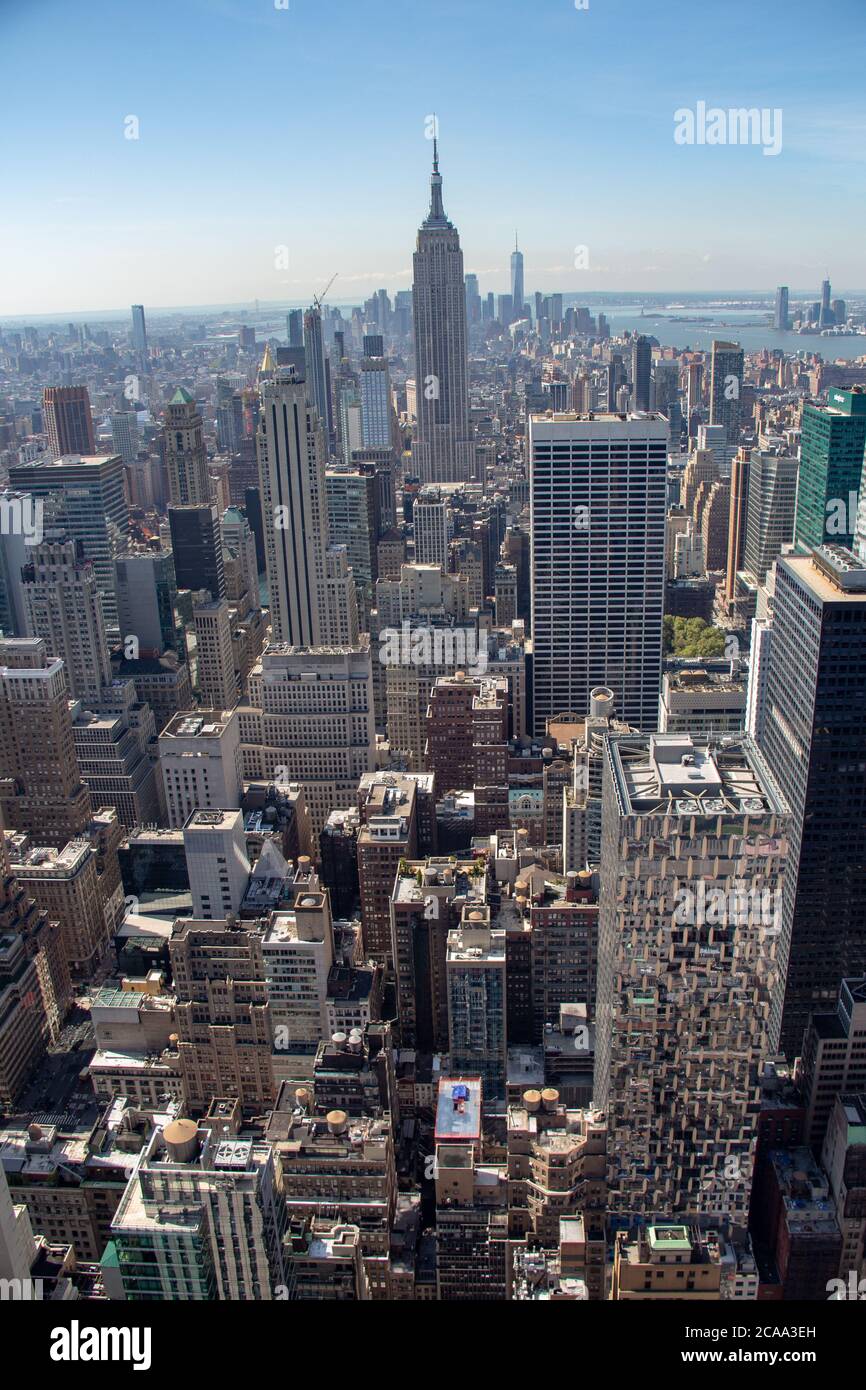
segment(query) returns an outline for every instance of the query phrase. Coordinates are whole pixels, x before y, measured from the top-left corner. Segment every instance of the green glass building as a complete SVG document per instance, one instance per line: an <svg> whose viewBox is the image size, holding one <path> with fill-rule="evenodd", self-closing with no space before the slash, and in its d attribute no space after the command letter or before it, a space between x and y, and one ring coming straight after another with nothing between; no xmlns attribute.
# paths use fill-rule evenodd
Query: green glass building
<svg viewBox="0 0 866 1390"><path fill-rule="evenodd" d="M853 548L856 525L858 495L861 489L866 443L866 391L859 389L851 390L830 389L827 406L806 404L803 411L800 466L794 539L802 551L829 542Z"/></svg>

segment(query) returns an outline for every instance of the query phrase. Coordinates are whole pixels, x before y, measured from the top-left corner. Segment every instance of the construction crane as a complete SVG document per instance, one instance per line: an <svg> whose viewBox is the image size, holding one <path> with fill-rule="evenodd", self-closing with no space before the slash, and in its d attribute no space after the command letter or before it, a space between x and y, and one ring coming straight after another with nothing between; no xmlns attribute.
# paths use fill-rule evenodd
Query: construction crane
<svg viewBox="0 0 866 1390"><path fill-rule="evenodd" d="M321 296L313 295L313 302L316 309L321 310L325 297L334 281L337 277L338 272L335 272L330 279L322 292Z"/></svg>

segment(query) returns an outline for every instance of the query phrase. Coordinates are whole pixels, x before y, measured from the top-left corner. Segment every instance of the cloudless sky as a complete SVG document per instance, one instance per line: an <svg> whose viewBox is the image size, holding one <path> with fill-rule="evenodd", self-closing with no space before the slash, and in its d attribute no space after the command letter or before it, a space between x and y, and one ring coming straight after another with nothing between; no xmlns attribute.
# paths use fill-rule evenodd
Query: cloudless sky
<svg viewBox="0 0 866 1390"><path fill-rule="evenodd" d="M0 145L4 183L0 227L0 315L240 302L307 299L337 271L333 302L358 302L378 287L409 288L415 232L426 211L431 150L424 121L437 112L446 211L460 229L466 270L478 272L482 290L505 291L515 226L525 255L527 291L815 288L828 270L838 292L863 287L866 213L866 0L589 0L588 11L562 0L288 0L288 10L257 0L0 0ZM710 106L782 108L783 152L770 158L758 147L682 147L673 142L674 112L703 100ZM575 269L575 246L589 247L589 269ZM139 140L123 138L126 117L138 117Z"/></svg>

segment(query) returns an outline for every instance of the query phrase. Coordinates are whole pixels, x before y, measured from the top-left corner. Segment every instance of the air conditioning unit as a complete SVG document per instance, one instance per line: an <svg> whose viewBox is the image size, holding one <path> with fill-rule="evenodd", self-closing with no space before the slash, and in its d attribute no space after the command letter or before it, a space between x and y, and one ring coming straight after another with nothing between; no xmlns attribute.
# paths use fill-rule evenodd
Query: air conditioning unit
<svg viewBox="0 0 866 1390"><path fill-rule="evenodd" d="M674 802L676 814L685 815L699 813L701 808L698 801L691 799L681 799Z"/></svg>
<svg viewBox="0 0 866 1390"><path fill-rule="evenodd" d="M746 797L741 799L740 806L741 811L751 813L762 813L764 810L764 804L762 799L757 797Z"/></svg>

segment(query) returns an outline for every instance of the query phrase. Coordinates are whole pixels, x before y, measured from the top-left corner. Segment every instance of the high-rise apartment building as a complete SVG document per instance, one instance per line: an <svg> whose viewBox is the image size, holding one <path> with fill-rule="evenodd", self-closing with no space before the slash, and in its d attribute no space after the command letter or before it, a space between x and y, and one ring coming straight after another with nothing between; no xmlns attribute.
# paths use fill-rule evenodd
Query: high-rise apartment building
<svg viewBox="0 0 866 1390"><path fill-rule="evenodd" d="M434 1134L436 1146L435 1186L436 1200L436 1290L438 1301L498 1301L507 1297L509 1244L508 1239L508 1177L506 1165L483 1162L481 1139L482 1115L482 1082L478 1076L462 1075L454 1068L450 1077L439 1080Z"/></svg>
<svg viewBox="0 0 866 1390"><path fill-rule="evenodd" d="M264 923L179 918L174 921L169 946L176 1001L179 1057L186 1103L193 1114L204 1114L214 1098L237 1098L244 1113L260 1115L272 1106L276 1094L272 1066L272 1028L263 953Z"/></svg>
<svg viewBox="0 0 866 1390"><path fill-rule="evenodd" d="M59 928L61 947L70 976L75 981L90 981L98 968L106 962L111 944L111 937L123 914L123 892L118 878L115 894L106 903L100 884L101 857L93 844L86 839L72 840L61 850L33 844L31 837L10 836L8 843L12 872L19 883L24 884L38 905Z"/></svg>
<svg viewBox="0 0 866 1390"><path fill-rule="evenodd" d="M563 712L588 709L593 687L605 685L616 691L618 715L632 726L655 729L661 664L664 587L667 424L659 415L529 416L530 499L532 540L533 730L543 736L548 719Z"/></svg>
<svg viewBox="0 0 866 1390"><path fill-rule="evenodd" d="M293 1109L282 1110L279 1106L268 1119L267 1136L274 1144L282 1167L283 1195L291 1224L317 1218L354 1223L359 1233L360 1253L370 1286L369 1297L388 1299L390 1234L397 1203L397 1186L391 1116L350 1117L339 1107L322 1114L308 1114L309 1091L300 1087L301 1095L292 1095ZM328 1298L335 1295L324 1288L318 1296Z"/></svg>
<svg viewBox="0 0 866 1390"><path fill-rule="evenodd" d="M356 464L328 469L325 478L329 542L331 546L344 546L356 589L361 630L368 631L370 611L373 605L374 587L378 574L377 542L381 529L381 493L379 477L372 464Z"/></svg>
<svg viewBox="0 0 866 1390"><path fill-rule="evenodd" d="M390 376L387 358L380 356L365 356L360 365L359 382L362 439L361 448L389 448L392 443L392 416Z"/></svg>
<svg viewBox="0 0 866 1390"><path fill-rule="evenodd" d="M507 1131L509 1193L509 1229L512 1240L529 1238L533 1245L552 1250L560 1245L561 1223L570 1217L582 1221L589 1252L583 1274L590 1298L597 1300L605 1297L605 1221L607 1186L607 1123L602 1111L573 1109L562 1103L555 1088L527 1089L518 1104L508 1106Z"/></svg>
<svg viewBox="0 0 866 1390"><path fill-rule="evenodd" d="M416 384L417 388L417 436L413 448L416 470L422 481L461 481L473 477L475 468L469 421L466 309L463 262L458 231L445 215L442 199L442 179L439 171L438 144L434 139L434 151L430 211L419 229L413 261L413 306Z"/></svg>
<svg viewBox="0 0 866 1390"><path fill-rule="evenodd" d="M334 938L329 893L320 888L317 876L310 874L307 882L298 893L291 909L279 909L270 915L263 937L263 961L270 1005L274 1045L272 1064L276 1081L295 1075L299 1056L308 1059L301 1065L309 1069L309 1058L315 1054L323 1037L327 1036L327 998L329 973L334 961Z"/></svg>
<svg viewBox="0 0 866 1390"><path fill-rule="evenodd" d="M231 611L226 599L194 605L193 614L196 635L197 683L202 703L210 708L224 710L233 708L238 700L238 686L232 637Z"/></svg>
<svg viewBox="0 0 866 1390"><path fill-rule="evenodd" d="M459 926L447 934L446 971L449 1027L449 1054L454 1073L481 1077L485 1106L504 1109L507 1063L506 1010L505 930L491 925L489 906L464 908Z"/></svg>
<svg viewBox="0 0 866 1390"><path fill-rule="evenodd" d="M415 778L397 773L365 774L360 781L357 801L361 820L357 840L357 859L364 941L367 954L381 962L388 960L392 953L390 902L398 867L402 861L414 859L418 851L417 809L418 787Z"/></svg>
<svg viewBox="0 0 866 1390"><path fill-rule="evenodd" d="M3 804L5 825L10 829L28 832L35 843L51 845L59 849L85 832L91 818L91 798L82 780L74 744L67 680L62 658L49 655L44 640L37 638L5 639L0 644L0 800Z"/></svg>
<svg viewBox="0 0 866 1390"><path fill-rule="evenodd" d="M91 561L83 559L81 542L52 540L30 549L28 564L22 569L23 589L30 633L44 640L48 654L63 658L71 698L98 703L112 676L102 610L95 571Z"/></svg>
<svg viewBox="0 0 866 1390"><path fill-rule="evenodd" d="M779 892L784 881L790 817L787 803L757 747L748 740L726 739L719 745L685 735L611 735L605 750L594 1100L607 1111L613 1142L610 1168L611 1208L629 1216L701 1214L743 1222L748 1211L755 1144L759 1066L774 1046L774 1023L780 1010L785 975L779 948Z"/></svg>
<svg viewBox="0 0 866 1390"><path fill-rule="evenodd" d="M648 338L640 334L634 340L632 348L632 409L636 412L646 412L650 410L651 402L652 354L651 345Z"/></svg>
<svg viewBox="0 0 866 1390"><path fill-rule="evenodd" d="M827 544L807 556L787 556L777 560L773 624L764 703L763 751L792 809L791 853L782 906L782 967L787 976L781 1043L790 1058L798 1054L810 1013L831 1008L843 977L866 974L866 755L866 723L863 719L862 677L866 653L866 569L849 550Z"/></svg>
<svg viewBox="0 0 866 1390"><path fill-rule="evenodd" d="M43 407L45 427L49 440L49 451L52 459L57 460L66 455L75 454L88 456L96 453L95 442L89 395L86 385L63 387L46 387L43 393Z"/></svg>
<svg viewBox="0 0 866 1390"><path fill-rule="evenodd" d="M423 490L415 499L412 512L415 547L415 564L436 564L445 572L448 567L449 519L447 498L434 489Z"/></svg>
<svg viewBox="0 0 866 1390"><path fill-rule="evenodd" d="M733 447L738 443L743 375L744 353L739 344L714 340L712 345L710 395L710 425L724 425L728 444Z"/></svg>
<svg viewBox="0 0 866 1390"><path fill-rule="evenodd" d="M286 1221L272 1145L236 1129L232 1105L221 1099L201 1126L186 1117L156 1124L134 1167L111 1223L110 1260L117 1265L124 1297L131 1301L269 1300L288 1296L283 1256Z"/></svg>

